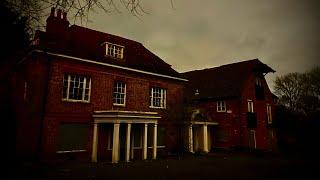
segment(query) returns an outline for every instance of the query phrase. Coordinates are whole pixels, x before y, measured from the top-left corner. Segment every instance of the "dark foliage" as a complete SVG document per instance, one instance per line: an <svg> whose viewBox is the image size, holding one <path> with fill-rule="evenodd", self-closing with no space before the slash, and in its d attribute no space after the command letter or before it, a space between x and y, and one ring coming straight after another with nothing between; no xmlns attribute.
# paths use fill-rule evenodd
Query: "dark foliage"
<svg viewBox="0 0 320 180"><path fill-rule="evenodd" d="M0 18L1 26L0 31L1 35L0 68L0 90L1 94L0 99L0 111L2 124L1 137L2 137L1 141L4 146L3 150L6 155L4 159L9 161L13 163L14 158L15 146L15 116L12 104L11 97L12 88L10 85L10 79L13 72L13 65L18 61L16 57L28 47L29 41L29 35L27 29L27 19L8 7L7 1L0 1ZM6 165L8 167L11 165L7 162Z"/></svg>
<svg viewBox="0 0 320 180"><path fill-rule="evenodd" d="M276 111L275 127L277 131L279 149L285 153L292 153L306 155L316 155L320 152L319 141L320 136L319 132L320 128L320 111L314 111L307 114L301 112L297 112L289 109L283 106L279 106Z"/></svg>
<svg viewBox="0 0 320 180"><path fill-rule="evenodd" d="M18 52L28 47L30 37L28 33L28 29L27 18L22 16L17 12L9 8L6 2L7 1L1 2L0 3L0 18L1 26L0 31L2 39L1 48L0 54L1 64L7 62L14 55Z"/></svg>

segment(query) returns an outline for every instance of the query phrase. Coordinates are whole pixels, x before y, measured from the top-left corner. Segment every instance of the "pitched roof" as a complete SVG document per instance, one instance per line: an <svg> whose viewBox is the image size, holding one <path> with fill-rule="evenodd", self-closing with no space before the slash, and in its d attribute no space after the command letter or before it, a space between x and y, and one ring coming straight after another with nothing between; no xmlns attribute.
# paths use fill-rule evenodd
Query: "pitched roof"
<svg viewBox="0 0 320 180"><path fill-rule="evenodd" d="M244 83L249 76L251 74L255 72L267 73L270 72L276 72L268 66L257 59L252 60L244 61L236 63L224 65L217 67L206 69L193 71L182 73L185 78L189 80L186 89L185 94L187 98L205 99L222 99L238 97L241 95L242 90ZM199 95L195 96L195 92L198 90Z"/></svg>
<svg viewBox="0 0 320 180"><path fill-rule="evenodd" d="M76 25L73 25L67 28L67 36L59 46L59 41L54 39L44 32L37 32L41 42L42 38L42 47L50 51L80 58L88 59L96 61L135 69L165 75L181 78L182 76L169 65L142 45L141 43L118 36L110 34L97 31ZM124 46L124 55L123 59L118 59L111 57L105 56L105 42L119 45ZM55 40L57 45L51 45Z"/></svg>

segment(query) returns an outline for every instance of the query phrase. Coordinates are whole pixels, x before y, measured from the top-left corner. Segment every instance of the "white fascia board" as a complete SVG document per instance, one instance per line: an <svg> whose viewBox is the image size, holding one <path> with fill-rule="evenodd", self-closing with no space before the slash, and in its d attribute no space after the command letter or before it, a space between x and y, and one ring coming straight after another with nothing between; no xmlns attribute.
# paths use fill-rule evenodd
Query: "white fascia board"
<svg viewBox="0 0 320 180"><path fill-rule="evenodd" d="M155 73L150 72L136 69L125 67L120 66L107 63L99 62L87 59L71 56L55 53L50 52L46 52L42 50L35 50L33 51L40 52L47 53L47 54L60 57L74 59L72 60L76 60L89 63L101 65L116 68L126 70L134 72L138 72L139 73L151 75L161 77L187 82L188 80L186 79L175 77L170 76L161 74Z"/></svg>

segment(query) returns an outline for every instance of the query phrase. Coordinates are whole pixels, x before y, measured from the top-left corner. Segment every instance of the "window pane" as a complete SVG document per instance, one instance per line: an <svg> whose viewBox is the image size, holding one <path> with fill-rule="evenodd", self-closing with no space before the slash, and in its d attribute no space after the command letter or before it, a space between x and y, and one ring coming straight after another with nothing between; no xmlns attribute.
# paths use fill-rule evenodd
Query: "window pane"
<svg viewBox="0 0 320 180"><path fill-rule="evenodd" d="M114 104L125 104L125 83L120 81L118 81L114 83L113 101Z"/></svg>
<svg viewBox="0 0 320 180"><path fill-rule="evenodd" d="M156 88L151 88L151 96L150 100L151 102L151 106L156 107L165 107L166 101L165 103L166 90L164 89L159 88L155 87Z"/></svg>
<svg viewBox="0 0 320 180"><path fill-rule="evenodd" d="M69 75L65 74L64 76L63 85L63 97L64 99L81 100L89 100L89 96L90 82L91 81L90 79L83 76L73 75ZM69 95L67 92L69 88ZM70 79L70 82L67 81ZM85 90L84 88L85 85Z"/></svg>

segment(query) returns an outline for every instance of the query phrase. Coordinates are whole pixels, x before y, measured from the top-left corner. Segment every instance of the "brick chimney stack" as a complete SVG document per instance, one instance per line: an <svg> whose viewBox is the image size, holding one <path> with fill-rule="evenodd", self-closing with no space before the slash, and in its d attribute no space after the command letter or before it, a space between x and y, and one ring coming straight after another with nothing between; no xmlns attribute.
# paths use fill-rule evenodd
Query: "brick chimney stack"
<svg viewBox="0 0 320 180"><path fill-rule="evenodd" d="M50 15L47 19L47 21L46 32L49 34L54 34L61 35L61 33L65 33L67 30L69 26L69 22L67 19L67 13L65 12L62 13L62 10L60 9L57 10L53 7L52 6Z"/></svg>
<svg viewBox="0 0 320 180"><path fill-rule="evenodd" d="M69 22L67 18L67 13L62 11L61 9L56 10L53 6L51 10L49 17L47 18L46 33L46 38L47 44L46 46L51 49L61 50L65 50L67 48L69 33L68 29L69 27Z"/></svg>

